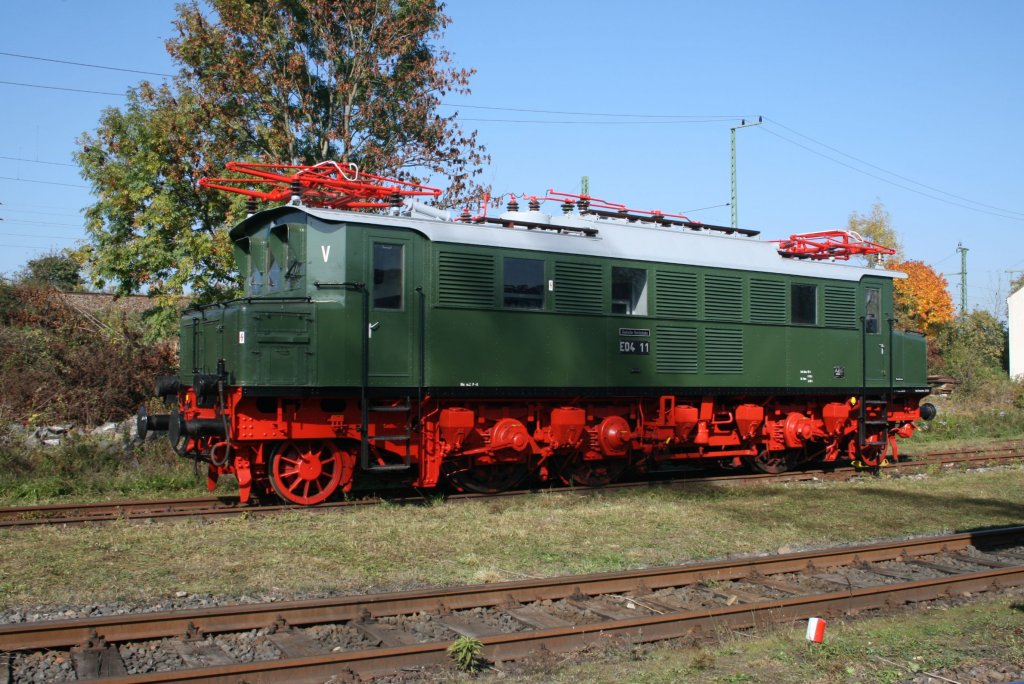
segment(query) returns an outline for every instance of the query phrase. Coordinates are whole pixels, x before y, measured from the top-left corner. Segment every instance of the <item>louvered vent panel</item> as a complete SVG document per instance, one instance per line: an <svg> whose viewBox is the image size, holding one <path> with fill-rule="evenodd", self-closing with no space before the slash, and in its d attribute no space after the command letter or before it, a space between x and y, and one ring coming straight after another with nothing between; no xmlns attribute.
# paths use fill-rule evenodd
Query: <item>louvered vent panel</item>
<svg viewBox="0 0 1024 684"><path fill-rule="evenodd" d="M657 271L655 276L656 296L656 312L658 316L672 318L686 318L695 319L697 315L697 275L692 273L677 273Z"/></svg>
<svg viewBox="0 0 1024 684"><path fill-rule="evenodd" d="M857 328L856 289L847 287L824 287L825 323L827 327L848 328Z"/></svg>
<svg viewBox="0 0 1024 684"><path fill-rule="evenodd" d="M709 374L738 374L743 373L743 334L741 330L723 329L709 329L704 330L704 350L705 372Z"/></svg>
<svg viewBox="0 0 1024 684"><path fill-rule="evenodd" d="M601 313L603 296L602 269L600 265L563 262L555 262L555 309L560 312L581 313Z"/></svg>
<svg viewBox="0 0 1024 684"><path fill-rule="evenodd" d="M741 321L743 313L742 302L742 277L730 275L709 274L705 276L704 291L705 316L706 320L727 321Z"/></svg>
<svg viewBox="0 0 1024 684"><path fill-rule="evenodd" d="M495 304L495 265L493 256L463 254L440 251L438 259L439 272L438 287L438 302L442 305L465 307L489 307Z"/></svg>
<svg viewBox="0 0 1024 684"><path fill-rule="evenodd" d="M759 279L752 279L750 285L750 306L749 319L751 323L774 324L786 324L786 286L784 282Z"/></svg>
<svg viewBox="0 0 1024 684"><path fill-rule="evenodd" d="M656 329L655 352L656 369L657 373L674 373L695 374L698 370L698 337L696 328L684 328L659 325Z"/></svg>

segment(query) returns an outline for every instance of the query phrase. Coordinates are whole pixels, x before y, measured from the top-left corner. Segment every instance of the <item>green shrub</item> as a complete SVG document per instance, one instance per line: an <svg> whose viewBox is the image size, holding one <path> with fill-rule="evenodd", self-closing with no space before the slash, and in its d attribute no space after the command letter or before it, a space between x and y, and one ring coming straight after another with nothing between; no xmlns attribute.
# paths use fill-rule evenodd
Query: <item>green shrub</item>
<svg viewBox="0 0 1024 684"><path fill-rule="evenodd" d="M463 636L456 640L448 647L447 652L452 659L457 669L463 672L473 673L479 671L483 666L483 661L481 657L483 645L479 640L471 637Z"/></svg>

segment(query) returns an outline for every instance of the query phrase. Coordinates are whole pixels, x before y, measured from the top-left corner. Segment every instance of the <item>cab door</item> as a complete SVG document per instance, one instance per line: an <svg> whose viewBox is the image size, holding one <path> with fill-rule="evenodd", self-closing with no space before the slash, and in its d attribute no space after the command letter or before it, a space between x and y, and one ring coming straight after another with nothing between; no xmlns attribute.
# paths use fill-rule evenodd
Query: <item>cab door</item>
<svg viewBox="0 0 1024 684"><path fill-rule="evenodd" d="M889 385L889 356L891 351L888 347L890 339L891 313L883 304L883 296L886 290L882 281L866 280L864 290L864 315L862 319L864 348L864 377L865 385L870 386Z"/></svg>
<svg viewBox="0 0 1024 684"><path fill-rule="evenodd" d="M418 254L419 244L411 235L387 231L367 231L366 256L369 306L368 335L368 373L371 386L411 387L418 384L418 336L422 302L418 291L420 272Z"/></svg>

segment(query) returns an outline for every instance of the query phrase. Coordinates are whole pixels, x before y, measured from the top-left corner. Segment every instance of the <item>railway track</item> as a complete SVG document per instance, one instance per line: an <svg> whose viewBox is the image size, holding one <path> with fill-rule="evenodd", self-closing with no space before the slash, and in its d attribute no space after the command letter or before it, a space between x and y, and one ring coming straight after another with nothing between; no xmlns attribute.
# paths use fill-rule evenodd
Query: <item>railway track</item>
<svg viewBox="0 0 1024 684"><path fill-rule="evenodd" d="M777 622L841 615L1024 585L1024 526L780 555L622 572L295 602L247 605L0 626L0 684L46 679L45 662L74 663L70 677L100 678L108 682L322 682L332 677L362 678L437 667L449 661L445 649L461 635L480 640L486 658L493 664L532 657L540 648L554 654L620 639L635 643L686 637Z"/></svg>
<svg viewBox="0 0 1024 684"><path fill-rule="evenodd" d="M28 527L46 525L77 525L122 520L151 522L196 517L211 519L242 515L269 515L294 510L325 512L380 503L381 499L369 498L329 502L310 508L287 505L271 505L255 506L240 504L237 497L201 497L197 498L107 502L99 503L42 505L0 508L0 528ZM563 488L559 490L581 493L656 486L739 485L766 482L788 482L833 479L838 480L847 479L863 472L853 467L839 467L830 469L808 469L776 475L757 473L742 473L716 476L686 477L660 480L617 483L597 490ZM982 449L939 451L917 456L910 460L883 466L882 470L889 472L903 472L930 467L974 466L1010 462L1024 457L1024 443L1015 442ZM455 494L446 499L454 502L501 496L518 496L531 493L529 489L489 495L477 494ZM422 503L425 499L418 495L387 497L393 503Z"/></svg>

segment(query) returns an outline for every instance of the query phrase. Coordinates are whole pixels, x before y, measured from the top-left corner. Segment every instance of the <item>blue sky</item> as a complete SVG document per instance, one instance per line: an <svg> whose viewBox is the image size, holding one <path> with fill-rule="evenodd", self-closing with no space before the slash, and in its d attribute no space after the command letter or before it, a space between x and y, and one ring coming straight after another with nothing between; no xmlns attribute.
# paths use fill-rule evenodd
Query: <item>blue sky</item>
<svg viewBox="0 0 1024 684"><path fill-rule="evenodd" d="M738 131L739 222L769 238L844 226L851 211L869 212L874 201L884 202L911 258L922 259L947 275L959 272L958 241L968 247L969 307L997 309L1006 295L1011 270L1024 271L1021 133L1024 3L1011 1L793 2L540 2L525 0L512 4L455 0L446 7L452 21L444 41L458 65L475 68L471 96L445 99L478 134L493 158L483 177L498 192L578 191L581 176L589 176L591 194L637 208L679 213L729 202L729 129L743 118L765 116L765 125ZM14 273L30 258L82 238L80 209L90 204L90 193L70 162L77 135L95 128L101 109L124 102L116 96L0 84L0 250L0 272ZM38 0L32 3L6 3L0 52L158 72L174 71L162 42L173 34L174 3L154 0ZM147 76L0 55L0 81L119 93ZM690 213L693 219L728 225L731 209L722 206ZM958 276L949 277L952 292L958 297Z"/></svg>

